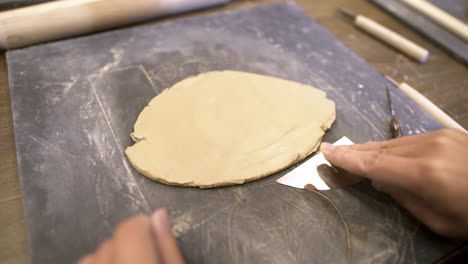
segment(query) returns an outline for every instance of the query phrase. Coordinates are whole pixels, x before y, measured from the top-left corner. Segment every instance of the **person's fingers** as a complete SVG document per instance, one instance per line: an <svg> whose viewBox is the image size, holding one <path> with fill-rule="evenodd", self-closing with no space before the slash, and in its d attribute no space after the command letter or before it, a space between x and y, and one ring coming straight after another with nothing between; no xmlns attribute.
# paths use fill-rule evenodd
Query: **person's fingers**
<svg viewBox="0 0 468 264"><path fill-rule="evenodd" d="M147 216L140 215L127 220L119 225L114 235L113 240L114 263L119 264L141 263L142 264L152 264L161 263L159 259L155 240L153 235L150 218Z"/></svg>
<svg viewBox="0 0 468 264"><path fill-rule="evenodd" d="M405 145L406 144L398 145L393 145L389 144L389 141L385 141L381 142L371 142L363 144L359 144L346 146L336 145L332 145L332 148L339 147L346 147L350 150L361 151L371 151L380 152L397 156L404 157L417 157L421 154L418 147L418 143ZM321 149L322 153L324 149L329 147L331 145L328 143L322 143L320 151Z"/></svg>
<svg viewBox="0 0 468 264"><path fill-rule="evenodd" d="M95 263L100 264L112 264L113 262L113 242L110 238L100 245L94 256L95 262Z"/></svg>
<svg viewBox="0 0 468 264"><path fill-rule="evenodd" d="M378 191L382 192L384 187L384 184L375 180L373 181L371 181L373 188L377 190Z"/></svg>
<svg viewBox="0 0 468 264"><path fill-rule="evenodd" d="M87 255L83 257L79 260L77 264L94 264L94 260L93 255L89 254L90 255Z"/></svg>
<svg viewBox="0 0 468 264"><path fill-rule="evenodd" d="M378 182L374 183L373 181L373 186L378 188L378 190L385 193L389 195L405 208L410 211L418 211L421 209L413 210L416 208L426 207L425 206L420 197L419 197L404 189L400 187Z"/></svg>
<svg viewBox="0 0 468 264"><path fill-rule="evenodd" d="M353 149L358 150L379 150L397 147L406 146L418 143L422 143L432 141L435 137L439 137L443 135L453 137L457 137L455 136L462 137L459 135L464 133L455 129L445 129L436 131L417 135L411 135L389 140L383 141L369 142L360 144L356 144L349 146Z"/></svg>
<svg viewBox="0 0 468 264"><path fill-rule="evenodd" d="M171 230L170 225L168 214L166 209L158 209L152 214L151 218L153 230L156 238L156 243L160 253L163 263L180 264L184 263L181 253L178 247L177 242L173 235Z"/></svg>
<svg viewBox="0 0 468 264"><path fill-rule="evenodd" d="M326 159L335 166L339 167L352 173L361 176L384 183L402 186L419 188L420 184L423 180L420 173L415 165L416 159L400 157L388 154L384 152L372 151L361 151L352 149L348 146L337 146L329 145L329 147L325 147L322 151Z"/></svg>
<svg viewBox="0 0 468 264"><path fill-rule="evenodd" d="M354 144L349 147L356 150L379 150L414 145L414 144L423 145L438 139L440 140L449 138L458 142L462 143L464 139L464 134L461 130L455 129L444 129L432 132L423 134L406 136L394 139L387 140L383 141L370 142L359 144Z"/></svg>
<svg viewBox="0 0 468 264"><path fill-rule="evenodd" d="M421 147L419 147L425 143L414 143L410 145L400 145L388 148L381 149L380 152L384 152L391 155L402 157L419 157L421 154Z"/></svg>
<svg viewBox="0 0 468 264"><path fill-rule="evenodd" d="M446 217L443 213L438 212L429 204L416 194L414 194L402 188L394 186L382 184L381 187L381 191L387 193L393 198L404 208L409 212L432 230L437 233L443 235L449 235L453 236L453 229L450 224L452 221Z"/></svg>
<svg viewBox="0 0 468 264"><path fill-rule="evenodd" d="M399 138L382 141L369 142L361 144L357 144L351 145L351 149L352 148L356 150L377 150L396 147L410 145L416 143L430 140L433 136L430 135L430 133L426 133L428 134L414 135L401 137Z"/></svg>

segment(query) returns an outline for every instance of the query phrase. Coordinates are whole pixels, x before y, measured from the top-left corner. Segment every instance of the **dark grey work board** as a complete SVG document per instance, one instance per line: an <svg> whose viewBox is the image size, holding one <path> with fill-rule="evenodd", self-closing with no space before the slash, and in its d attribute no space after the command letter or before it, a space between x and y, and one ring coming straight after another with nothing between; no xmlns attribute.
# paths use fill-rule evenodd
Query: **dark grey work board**
<svg viewBox="0 0 468 264"><path fill-rule="evenodd" d="M345 218L346 225L329 202L317 194L280 185L275 182L284 172L245 185L205 190L168 186L151 181L134 171L122 151L132 143L129 135L140 111L151 99L165 88L189 76L211 70L237 70L265 74L313 85L327 92L337 105L337 119L324 140L334 141L345 135L356 142L386 139L390 136L386 122L390 119L382 75L338 41L292 2L197 17L97 34L8 52L7 57L19 168L32 263L71 263L92 250L109 235L117 223L127 217L139 213L149 213L158 207L167 207L173 220L173 228L188 263L357 263L432 262L462 243L441 238L433 234L409 215L388 197L373 190L367 182L343 189L324 192L337 206ZM416 134L441 128L438 124L401 93L393 88L392 94L405 134Z"/></svg>
<svg viewBox="0 0 468 264"><path fill-rule="evenodd" d="M37 4L51 1L55 1L53 0L0 0L0 8L12 8L25 6Z"/></svg>
<svg viewBox="0 0 468 264"><path fill-rule="evenodd" d="M408 6L400 0L369 0L379 6L419 32L432 41L443 48L451 55L466 65L468 65L468 43L443 27L429 19L420 13ZM468 19L468 0L429 0L434 4L467 23Z"/></svg>

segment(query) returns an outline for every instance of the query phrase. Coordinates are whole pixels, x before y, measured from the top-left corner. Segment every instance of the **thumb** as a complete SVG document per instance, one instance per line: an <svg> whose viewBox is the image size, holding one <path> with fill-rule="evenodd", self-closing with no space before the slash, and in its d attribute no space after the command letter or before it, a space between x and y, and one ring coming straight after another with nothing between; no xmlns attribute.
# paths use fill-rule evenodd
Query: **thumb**
<svg viewBox="0 0 468 264"><path fill-rule="evenodd" d="M341 168L346 170L350 170L351 164L353 164L353 160L348 159L350 155L349 146L347 145L335 145L328 143L323 142L320 147L320 150L328 161L333 165ZM351 171L349 172L357 173L356 169L355 171ZM361 174L361 171L358 173Z"/></svg>
<svg viewBox="0 0 468 264"><path fill-rule="evenodd" d="M161 255L160 258L162 261L162 263L166 263L183 264L184 262L182 255L178 247L177 242L172 233L170 226L169 218L168 213L166 209L158 209L152 214L151 219L154 234L157 246Z"/></svg>

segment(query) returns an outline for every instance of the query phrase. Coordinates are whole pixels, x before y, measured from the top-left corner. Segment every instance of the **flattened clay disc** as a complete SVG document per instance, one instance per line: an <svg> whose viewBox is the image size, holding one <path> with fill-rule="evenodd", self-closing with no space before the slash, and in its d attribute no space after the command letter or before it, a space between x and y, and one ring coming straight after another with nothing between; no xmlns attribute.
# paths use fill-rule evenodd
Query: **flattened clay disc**
<svg viewBox="0 0 468 264"><path fill-rule="evenodd" d="M270 175L303 159L317 149L325 130L329 129L335 118L335 103L327 99L324 92L311 86L272 77L243 72L227 71L217 71L204 73L181 81L152 99L139 116L131 136L136 143L125 151L132 165L143 175L160 182L173 185L192 186L205 188L245 183Z"/></svg>

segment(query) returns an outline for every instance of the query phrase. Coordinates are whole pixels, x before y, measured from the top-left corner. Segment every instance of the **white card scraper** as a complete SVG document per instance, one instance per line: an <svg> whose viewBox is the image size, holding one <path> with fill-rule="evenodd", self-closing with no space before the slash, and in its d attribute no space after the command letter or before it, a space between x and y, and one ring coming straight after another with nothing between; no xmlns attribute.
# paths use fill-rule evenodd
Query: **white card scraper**
<svg viewBox="0 0 468 264"><path fill-rule="evenodd" d="M313 157L304 162L282 177L277 180L277 183L297 188L303 189L328 190L343 187L354 184L364 179L331 166L324 156L321 152L317 152ZM334 145L350 145L354 144L351 140L346 137L343 137L334 143Z"/></svg>

